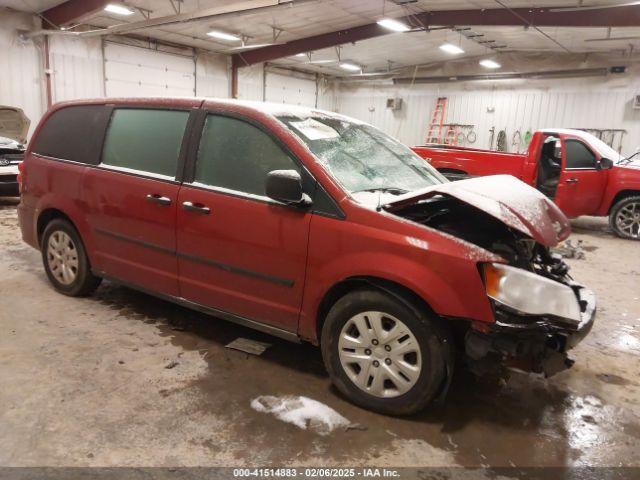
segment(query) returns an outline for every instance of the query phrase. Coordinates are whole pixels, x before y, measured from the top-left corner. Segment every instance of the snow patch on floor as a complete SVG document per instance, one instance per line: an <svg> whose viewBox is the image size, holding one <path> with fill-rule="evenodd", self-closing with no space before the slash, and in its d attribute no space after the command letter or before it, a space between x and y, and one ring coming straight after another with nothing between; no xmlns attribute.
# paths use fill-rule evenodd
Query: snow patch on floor
<svg viewBox="0 0 640 480"><path fill-rule="evenodd" d="M351 424L350 421L328 406L315 400L302 396L295 397L289 396L284 397L268 396L261 396L251 400L251 407L258 412L273 414L279 419L285 422L293 424L302 429L310 429L321 435L326 435L337 428L344 428Z"/></svg>

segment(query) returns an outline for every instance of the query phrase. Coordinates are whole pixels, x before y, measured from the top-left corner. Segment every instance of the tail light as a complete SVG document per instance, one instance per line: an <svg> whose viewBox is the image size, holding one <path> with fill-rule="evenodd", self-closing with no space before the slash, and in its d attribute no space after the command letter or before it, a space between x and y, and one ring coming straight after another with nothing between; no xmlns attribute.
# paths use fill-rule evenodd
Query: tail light
<svg viewBox="0 0 640 480"><path fill-rule="evenodd" d="M23 189L23 184L25 176L25 165L24 161L21 161L18 165L18 170L19 172L17 176L17 180L19 191L19 193L22 193Z"/></svg>

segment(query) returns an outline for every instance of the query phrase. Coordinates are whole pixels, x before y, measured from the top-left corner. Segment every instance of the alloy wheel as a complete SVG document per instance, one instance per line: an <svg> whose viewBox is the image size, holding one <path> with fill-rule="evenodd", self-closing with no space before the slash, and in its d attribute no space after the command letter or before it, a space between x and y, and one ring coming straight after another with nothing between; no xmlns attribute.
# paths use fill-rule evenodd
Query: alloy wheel
<svg viewBox="0 0 640 480"><path fill-rule="evenodd" d="M640 239L640 202L634 202L626 205L619 210L615 220L618 230L631 238Z"/></svg>
<svg viewBox="0 0 640 480"><path fill-rule="evenodd" d="M52 275L59 282L64 285L70 285L76 279L78 272L78 252L75 244L70 236L66 232L59 230L55 230L49 237L47 245L47 262Z"/></svg>
<svg viewBox="0 0 640 480"><path fill-rule="evenodd" d="M422 361L418 341L407 325L393 316L380 311L369 311L357 314L348 320L342 328L338 344L339 356L342 367L352 382L362 390L376 397L387 398L397 397L409 391L419 379L422 367Z"/></svg>

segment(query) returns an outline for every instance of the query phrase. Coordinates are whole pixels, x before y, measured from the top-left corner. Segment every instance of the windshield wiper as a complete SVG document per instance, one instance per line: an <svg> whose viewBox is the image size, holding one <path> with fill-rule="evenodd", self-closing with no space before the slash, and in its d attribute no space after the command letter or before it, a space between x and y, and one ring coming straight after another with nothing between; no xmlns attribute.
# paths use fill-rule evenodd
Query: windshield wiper
<svg viewBox="0 0 640 480"><path fill-rule="evenodd" d="M618 162L619 165L625 165L632 162L633 160L640 152L636 152L630 156L626 158L623 158L620 160Z"/></svg>
<svg viewBox="0 0 640 480"><path fill-rule="evenodd" d="M409 190L404 189L397 187L374 187L372 188L363 189L350 192L353 194L363 192L374 192L389 193L399 195L404 194L409 192Z"/></svg>

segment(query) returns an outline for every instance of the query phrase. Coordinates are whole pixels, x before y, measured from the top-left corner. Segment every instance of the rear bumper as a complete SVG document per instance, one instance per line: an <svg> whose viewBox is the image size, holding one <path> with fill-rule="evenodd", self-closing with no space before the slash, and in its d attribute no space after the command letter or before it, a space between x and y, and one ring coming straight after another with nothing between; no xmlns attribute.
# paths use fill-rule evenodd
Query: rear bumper
<svg viewBox="0 0 640 480"><path fill-rule="evenodd" d="M574 362L568 356L568 352L584 339L591 330L595 321L596 313L596 302L594 293L578 284L573 287L581 307L581 321L577 325L564 322L559 319L529 317L525 319L503 309L496 308L497 321L487 331L481 332L469 329L465 338L465 348L467 356L471 359L479 371L485 371L499 365L551 376L572 366Z"/></svg>
<svg viewBox="0 0 640 480"><path fill-rule="evenodd" d="M33 247L39 249L37 234L36 214L35 209L25 206L22 201L17 208L19 223L23 241Z"/></svg>

